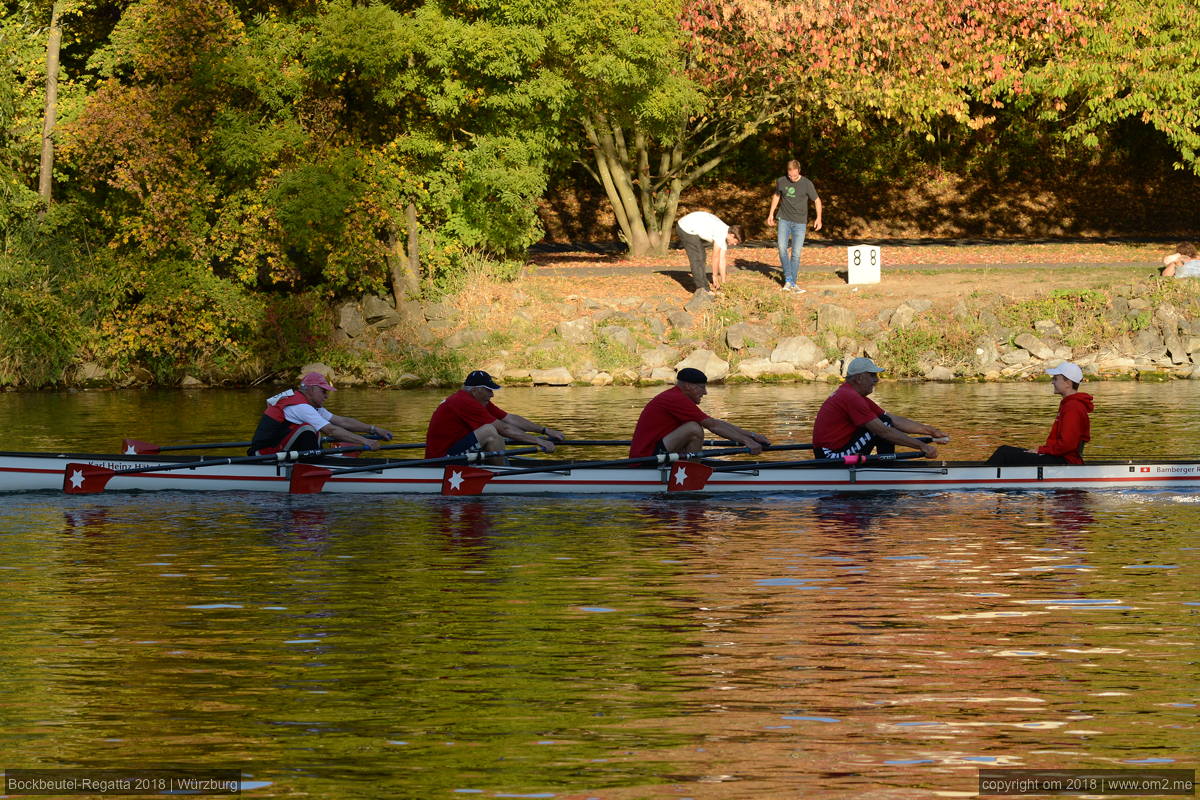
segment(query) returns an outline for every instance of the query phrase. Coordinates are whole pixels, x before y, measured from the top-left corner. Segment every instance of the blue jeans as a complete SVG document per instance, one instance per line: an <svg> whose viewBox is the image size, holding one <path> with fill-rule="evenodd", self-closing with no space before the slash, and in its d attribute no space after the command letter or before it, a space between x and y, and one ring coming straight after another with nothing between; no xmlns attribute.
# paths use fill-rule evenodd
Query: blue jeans
<svg viewBox="0 0 1200 800"><path fill-rule="evenodd" d="M777 241L781 265L784 275L784 284L795 284L798 276L800 260L807 227L806 223L800 223L777 218ZM791 252L790 257L788 252L789 240L791 244Z"/></svg>

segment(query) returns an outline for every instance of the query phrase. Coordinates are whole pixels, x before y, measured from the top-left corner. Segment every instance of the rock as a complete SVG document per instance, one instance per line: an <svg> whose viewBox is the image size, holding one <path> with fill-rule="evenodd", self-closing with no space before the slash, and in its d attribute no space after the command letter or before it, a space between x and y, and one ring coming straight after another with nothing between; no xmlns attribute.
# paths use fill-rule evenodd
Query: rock
<svg viewBox="0 0 1200 800"><path fill-rule="evenodd" d="M634 336L627 328L620 326L613 325L601 328L598 332L599 335L634 353L638 352L639 346L637 340Z"/></svg>
<svg viewBox="0 0 1200 800"><path fill-rule="evenodd" d="M714 300L712 294L705 290L697 290L689 301L684 305L684 310L691 313L697 313L707 308L713 304Z"/></svg>
<svg viewBox="0 0 1200 800"><path fill-rule="evenodd" d="M669 366L679 360L679 353L678 349L667 346L658 346L641 354L641 360L643 364L653 369L658 367Z"/></svg>
<svg viewBox="0 0 1200 800"><path fill-rule="evenodd" d="M1188 352L1183 344L1177 335L1172 334L1166 338L1165 344L1167 353L1172 363L1177 365L1189 362Z"/></svg>
<svg viewBox="0 0 1200 800"><path fill-rule="evenodd" d="M780 341L771 354L771 361L779 363L784 362L793 364L796 368L803 369L812 367L824 357L824 353L808 336L796 336L786 338Z"/></svg>
<svg viewBox="0 0 1200 800"><path fill-rule="evenodd" d="M729 374L729 364L710 350L701 349L693 352L686 358L675 365L676 371L689 367L698 369L704 373L710 381L721 381Z"/></svg>
<svg viewBox="0 0 1200 800"><path fill-rule="evenodd" d="M595 374L589 381L592 386L610 386L613 382L613 376L606 372L602 371Z"/></svg>
<svg viewBox="0 0 1200 800"><path fill-rule="evenodd" d="M693 314L682 310L678 310L668 314L667 319L671 326L683 330L691 328L694 323L694 319Z"/></svg>
<svg viewBox="0 0 1200 800"><path fill-rule="evenodd" d="M1030 353L1024 350L1018 350L1002 353L999 358L1001 362L1012 367L1028 363L1031 359Z"/></svg>
<svg viewBox="0 0 1200 800"><path fill-rule="evenodd" d="M1051 320L1037 320L1033 325L1035 331L1042 337L1050 337L1061 340L1064 334L1060 326L1055 322Z"/></svg>
<svg viewBox="0 0 1200 800"><path fill-rule="evenodd" d="M1136 332L1132 342L1132 353L1151 358L1158 358L1158 354L1165 353L1165 344L1158 329L1152 327Z"/></svg>
<svg viewBox="0 0 1200 800"><path fill-rule="evenodd" d="M872 338L877 336L883 332L883 327L875 320L869 319L858 322L857 331L858 335L863 337Z"/></svg>
<svg viewBox="0 0 1200 800"><path fill-rule="evenodd" d="M985 337L977 340L974 354L973 365L976 371L981 372L986 372L1001 358L998 349L994 340Z"/></svg>
<svg viewBox="0 0 1200 800"><path fill-rule="evenodd" d="M594 341L594 331L592 319L584 317L559 323L555 329L558 335L567 343L573 345L589 344Z"/></svg>
<svg viewBox="0 0 1200 800"><path fill-rule="evenodd" d="M726 345L732 350L741 350L753 344L759 345L768 343L775 338L775 331L767 326L743 322L729 326L726 330L725 335Z"/></svg>
<svg viewBox="0 0 1200 800"><path fill-rule="evenodd" d="M75 379L77 383L86 388L92 388L105 385L109 377L108 371L99 365L93 362L85 362L79 366Z"/></svg>
<svg viewBox="0 0 1200 800"><path fill-rule="evenodd" d="M834 304L823 303L818 306L817 313L817 330L831 330L841 333L853 332L856 328L856 316L853 311Z"/></svg>
<svg viewBox="0 0 1200 800"><path fill-rule="evenodd" d="M1183 339L1184 349L1189 355L1200 351L1200 336L1190 335Z"/></svg>
<svg viewBox="0 0 1200 800"><path fill-rule="evenodd" d="M915 320L917 313L914 309L907 305L902 304L891 313L888 323L892 329L900 329L905 328Z"/></svg>
<svg viewBox="0 0 1200 800"><path fill-rule="evenodd" d="M924 378L931 381L951 381L955 379L955 373L950 369L944 366L939 365L933 367L925 373Z"/></svg>
<svg viewBox="0 0 1200 800"><path fill-rule="evenodd" d="M540 370L530 370L529 375L533 385L570 386L574 381L572 374L564 367L557 367L552 369Z"/></svg>
<svg viewBox="0 0 1200 800"><path fill-rule="evenodd" d="M1200 380L1200 365L1194 366L1189 375L1189 379L1194 380Z"/></svg>
<svg viewBox="0 0 1200 800"><path fill-rule="evenodd" d="M398 317L396 309L388 302L376 295L370 294L362 296L362 313L367 323L373 324L390 317Z"/></svg>
<svg viewBox="0 0 1200 800"><path fill-rule="evenodd" d="M362 335L367 329L367 323L357 305L353 303L345 303L337 310L337 328L343 331L349 338L356 338Z"/></svg>
<svg viewBox="0 0 1200 800"><path fill-rule="evenodd" d="M778 376L794 376L796 372L794 365L786 362L776 362L766 358L750 358L740 362L738 366L738 374L745 376L752 379L757 379L765 375Z"/></svg>
<svg viewBox="0 0 1200 800"><path fill-rule="evenodd" d="M421 386L425 383L421 377L409 372L404 372L396 380L396 385L401 388L407 389L412 388L416 388Z"/></svg>
<svg viewBox="0 0 1200 800"><path fill-rule="evenodd" d="M467 328L456 332L447 337L444 343L446 347L457 349L469 345L482 343L487 337L487 333L477 329Z"/></svg>
<svg viewBox="0 0 1200 800"><path fill-rule="evenodd" d="M649 317L646 321L647 326L654 337L660 338L666 335L666 326L660 318L656 317Z"/></svg>
<svg viewBox="0 0 1200 800"><path fill-rule="evenodd" d="M205 384L196 378L190 375L186 375L180 382L180 388L189 389L203 388Z"/></svg>
<svg viewBox="0 0 1200 800"><path fill-rule="evenodd" d="M915 312L919 314L923 313L929 310L933 307L932 301L922 298L911 298L904 301L903 305L909 307Z"/></svg>
<svg viewBox="0 0 1200 800"><path fill-rule="evenodd" d="M321 362L311 362L302 366L295 377L294 381L297 385L301 378L311 372L316 372L326 377L332 384L336 386L335 379L335 373L331 367Z"/></svg>
<svg viewBox="0 0 1200 800"><path fill-rule="evenodd" d="M649 385L656 385L676 382L676 375L675 370L667 366L662 366L653 368L648 377L641 380L641 383Z"/></svg>
<svg viewBox="0 0 1200 800"><path fill-rule="evenodd" d="M424 307L423 311L425 319L430 322L437 321L452 321L458 318L458 312L453 306L445 303L436 303Z"/></svg>
<svg viewBox="0 0 1200 800"><path fill-rule="evenodd" d="M1042 340L1030 333L1025 332L1018 335L1014 340L1015 344L1027 351L1035 357L1041 360L1052 359L1054 356L1054 351L1043 342Z"/></svg>

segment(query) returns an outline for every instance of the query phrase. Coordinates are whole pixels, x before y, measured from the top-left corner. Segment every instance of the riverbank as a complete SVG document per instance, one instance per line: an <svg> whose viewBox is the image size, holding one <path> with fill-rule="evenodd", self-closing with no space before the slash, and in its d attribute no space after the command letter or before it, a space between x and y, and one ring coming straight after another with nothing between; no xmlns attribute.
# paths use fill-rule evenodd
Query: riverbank
<svg viewBox="0 0 1200 800"><path fill-rule="evenodd" d="M730 278L719 294L694 293L685 256L676 250L664 258L635 261L595 252L558 252L538 254L516 278L479 271L464 277L460 289L433 302L401 302L371 295L335 308L335 330L320 359L343 384L405 387L455 385L468 370L482 367L508 383L563 385L652 384L672 380L676 368L693 365L726 382L836 381L845 359L864 354L877 359L894 378L985 381L1024 380L1039 377L1047 364L1074 359L1093 377L1151 380L1200 377L1200 282L1161 279L1154 267L1165 247L1156 243L962 244L884 245L882 282L852 286L845 281L845 247L817 244L805 248L800 294L782 293L774 248L745 246L733 251ZM75 386L102 387L147 383L148 373L114 379L102 365L81 367ZM302 365L263 365L260 383L289 380ZM219 375L188 375L182 386L231 384Z"/></svg>

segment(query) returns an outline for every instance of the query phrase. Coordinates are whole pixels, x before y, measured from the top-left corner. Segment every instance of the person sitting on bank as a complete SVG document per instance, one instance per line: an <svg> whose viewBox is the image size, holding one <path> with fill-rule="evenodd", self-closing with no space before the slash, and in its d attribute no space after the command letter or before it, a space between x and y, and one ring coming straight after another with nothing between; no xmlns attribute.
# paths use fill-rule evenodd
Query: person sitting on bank
<svg viewBox="0 0 1200 800"><path fill-rule="evenodd" d="M1046 370L1046 374L1051 375L1053 391L1062 397L1057 414L1045 444L1035 450L1023 449L1011 446L1000 446L988 459L988 464L1010 466L1084 464L1082 454L1085 443L1090 441L1090 414L1094 408L1093 396L1078 390L1083 378L1081 367L1071 362L1064 361L1054 368Z"/></svg>
<svg viewBox="0 0 1200 800"><path fill-rule="evenodd" d="M678 372L675 386L660 393L650 400L641 412L634 431L629 454L631 459L664 453L695 453L703 449L705 428L718 436L738 442L746 446L751 454L757 455L771 442L765 437L709 415L699 408L699 403L707 392L707 376L700 369L684 368Z"/></svg>
<svg viewBox="0 0 1200 800"><path fill-rule="evenodd" d="M676 225L676 233L688 257L695 284L696 290L706 290L710 287L706 276L705 247L712 246L712 290L719 290L726 280L727 248L740 244L742 240L741 228L737 225L728 225L710 212L692 212L679 219Z"/></svg>
<svg viewBox="0 0 1200 800"><path fill-rule="evenodd" d="M1181 242L1176 247L1176 251L1163 258L1164 267L1161 274L1165 277L1187 278L1192 277L1200 277L1200 257L1194 244L1187 242Z"/></svg>
<svg viewBox="0 0 1200 800"><path fill-rule="evenodd" d="M389 430L348 417L331 414L324 406L329 394L335 390L325 376L317 372L311 372L303 376L297 388L288 390L269 398L248 450L248 455L264 455L287 450L314 450L320 448L321 438L326 437L345 444L361 444L373 450L379 447L379 439L390 440L393 435ZM367 438L357 434L368 434L374 438Z"/></svg>
<svg viewBox="0 0 1200 800"><path fill-rule="evenodd" d="M824 401L815 418L812 437L815 458L838 458L843 456L893 453L897 444L921 450L927 458L937 458L937 449L933 444L915 439L914 435L928 436L942 443L949 441L949 436L936 427L908 419L888 412L868 398L873 391L883 370L869 358L859 357L849 362L843 384Z"/></svg>
<svg viewBox="0 0 1200 800"><path fill-rule="evenodd" d="M432 414L427 428L425 458L437 458L475 452L498 452L504 450L506 439L533 444L548 453L555 450L554 441L562 441L566 437L561 431L537 424L521 416L504 411L491 402L492 396L502 388L486 371L478 370L470 373L464 381L462 388L442 401ZM503 464L506 460L501 456L489 458L488 463Z"/></svg>

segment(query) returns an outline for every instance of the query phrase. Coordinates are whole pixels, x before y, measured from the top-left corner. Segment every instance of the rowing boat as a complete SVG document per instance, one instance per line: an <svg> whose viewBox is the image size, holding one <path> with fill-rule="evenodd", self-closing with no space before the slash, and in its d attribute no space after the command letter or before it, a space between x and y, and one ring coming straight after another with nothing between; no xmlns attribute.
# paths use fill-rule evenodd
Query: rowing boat
<svg viewBox="0 0 1200 800"><path fill-rule="evenodd" d="M829 465L773 467L761 461L742 469L734 461L708 460L704 463L717 468L703 485L703 493L731 493L908 491L1114 489L1166 489L1192 491L1200 487L1200 460L1177 461L1146 458L1138 459L1097 461L1082 465L1027 467L997 467L978 462L914 461L833 466ZM0 492L62 491L73 482L68 464L89 465L110 470L140 468L149 470L112 476L107 491L243 491L288 493L292 467L290 463L207 465L190 457L165 455L155 456L0 452ZM667 492L687 463L645 467L577 467L571 463L517 458L511 467L485 467L494 475L477 494L655 494ZM329 493L455 494L464 473L479 467L402 466L390 459L388 470L360 470L371 463L369 459L328 456L312 462L333 470L322 491ZM340 476L336 469L353 463L359 470ZM523 474L506 477L505 472L524 467ZM528 473L530 463L549 471ZM156 473L154 466L173 468ZM180 468L190 461L196 468Z"/></svg>

